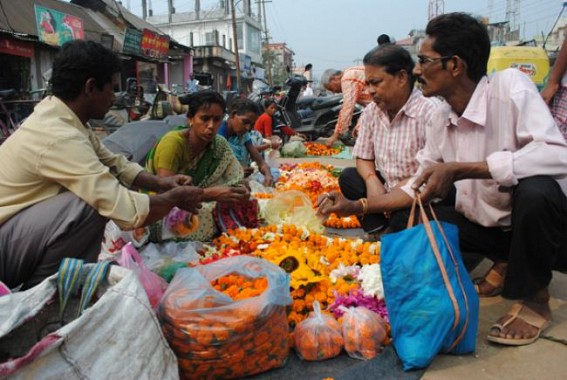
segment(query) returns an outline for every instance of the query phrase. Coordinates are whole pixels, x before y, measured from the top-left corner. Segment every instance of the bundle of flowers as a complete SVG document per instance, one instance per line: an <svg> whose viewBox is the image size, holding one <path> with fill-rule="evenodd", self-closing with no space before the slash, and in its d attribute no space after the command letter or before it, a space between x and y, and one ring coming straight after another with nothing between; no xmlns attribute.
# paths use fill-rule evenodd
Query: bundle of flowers
<svg viewBox="0 0 567 380"><path fill-rule="evenodd" d="M309 162L311 163L291 164L285 164L280 167L282 174L275 188L279 191L298 190L307 194L314 206L317 204L318 197L323 194L332 191L340 191L336 174L336 169L331 165L323 165L319 163ZM324 222L324 226L338 229L347 228L361 228L360 222L355 216L347 217L339 217L332 213L331 216ZM268 197L263 194L255 194L256 197L261 198Z"/></svg>
<svg viewBox="0 0 567 380"><path fill-rule="evenodd" d="M338 154L342 151L344 146L336 147L328 147L324 144L312 142L304 142L307 152L305 153L309 156L330 156Z"/></svg>
<svg viewBox="0 0 567 380"><path fill-rule="evenodd" d="M383 303L383 295L379 267L379 242L365 242L360 239L352 240L341 238L331 238L291 225L278 226L270 225L253 229L241 228L224 233L213 241L216 251L221 252L246 250L251 254L268 260L281 267L290 274L291 295L293 299L288 315L288 322L292 328L306 317L313 308L313 301L319 301L323 310L327 309L342 297L347 297L358 292Z"/></svg>
<svg viewBox="0 0 567 380"><path fill-rule="evenodd" d="M338 217L335 213L331 213L329 217L323 223L325 227L340 229L361 228L360 222L356 216L342 217Z"/></svg>

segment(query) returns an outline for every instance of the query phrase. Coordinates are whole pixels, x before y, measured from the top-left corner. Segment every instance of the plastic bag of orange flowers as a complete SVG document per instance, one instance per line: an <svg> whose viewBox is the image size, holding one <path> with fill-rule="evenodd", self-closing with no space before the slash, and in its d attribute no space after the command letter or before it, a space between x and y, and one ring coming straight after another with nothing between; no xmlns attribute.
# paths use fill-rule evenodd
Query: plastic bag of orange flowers
<svg viewBox="0 0 567 380"><path fill-rule="evenodd" d="M303 359L309 361L313 361L329 359L338 356L342 350L343 346L343 339L340 326L338 322L332 315L324 314L321 311L319 301L313 303L314 312L310 313L309 317L298 324L295 329L295 349L298 355Z"/></svg>
<svg viewBox="0 0 567 380"><path fill-rule="evenodd" d="M281 268L263 259L247 256L235 256L204 265L178 270L158 308L158 315L165 336L178 358L181 377L188 379L232 379L259 373L285 365L289 350L289 337L286 313L286 306L291 303L289 277Z"/></svg>
<svg viewBox="0 0 567 380"><path fill-rule="evenodd" d="M341 306L344 313L342 321L342 331L344 342L345 350L350 357L358 359L368 360L373 358L382 352L382 345L387 335L384 320L376 313L362 306L346 308Z"/></svg>

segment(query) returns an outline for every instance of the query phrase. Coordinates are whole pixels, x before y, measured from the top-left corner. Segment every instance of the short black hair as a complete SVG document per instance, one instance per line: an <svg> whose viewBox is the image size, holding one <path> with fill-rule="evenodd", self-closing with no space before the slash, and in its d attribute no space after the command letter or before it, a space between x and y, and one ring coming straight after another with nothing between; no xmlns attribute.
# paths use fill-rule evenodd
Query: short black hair
<svg viewBox="0 0 567 380"><path fill-rule="evenodd" d="M487 72L487 63L489 58L491 45L489 36L486 27L477 19L468 14L459 12L442 14L430 20L426 28L426 35L434 39L432 48L442 56L458 56L467 64L467 73L470 79L477 83Z"/></svg>
<svg viewBox="0 0 567 380"><path fill-rule="evenodd" d="M390 37L386 34L380 34L382 35L378 36L377 41L378 45L383 45L392 43Z"/></svg>
<svg viewBox="0 0 567 380"><path fill-rule="evenodd" d="M255 113L257 115L261 114L258 105L253 101L247 98L236 98L229 104L229 114L235 113L239 115L243 115L249 112Z"/></svg>
<svg viewBox="0 0 567 380"><path fill-rule="evenodd" d="M199 110L204 109L208 109L212 104L216 104L220 106L224 113L226 110L226 103L222 95L215 91L211 90L206 90L202 91L194 92L184 97L185 101L184 102L188 107L187 117L190 118L194 117Z"/></svg>
<svg viewBox="0 0 567 380"><path fill-rule="evenodd" d="M50 81L51 89L52 94L64 100L72 100L77 98L82 90L85 83L89 78L94 78L96 87L100 90L108 83L112 83L113 75L121 71L121 62L116 54L102 45L93 41L73 40L64 44L53 62L52 73Z"/></svg>
<svg viewBox="0 0 567 380"><path fill-rule="evenodd" d="M415 80L413 73L413 69L415 64L408 51L400 46L390 44L390 45L377 46L370 50L363 58L363 64L365 65L382 67L388 74L393 75L402 70L406 71L408 75L410 87L413 87Z"/></svg>

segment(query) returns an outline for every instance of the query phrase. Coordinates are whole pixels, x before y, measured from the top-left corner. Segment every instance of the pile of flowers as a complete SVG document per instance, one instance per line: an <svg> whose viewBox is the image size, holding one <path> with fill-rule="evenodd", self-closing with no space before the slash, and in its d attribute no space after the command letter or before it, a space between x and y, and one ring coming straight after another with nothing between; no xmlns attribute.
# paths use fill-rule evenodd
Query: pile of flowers
<svg viewBox="0 0 567 380"><path fill-rule="evenodd" d="M291 225L269 226L252 229L241 228L224 233L213 241L214 249L217 253L217 258L222 258L222 252L238 252L243 251L270 261L286 270L290 275L291 294L293 301L288 314L288 321L291 328L307 317L309 312L313 310L313 301L319 301L321 308L331 310L338 319L342 315L339 306L365 306L378 313L387 321L387 316L383 296L383 291L379 267L379 255L380 247L378 242L365 242L360 239L352 240L341 238L332 238L311 232L306 229Z"/></svg>
<svg viewBox="0 0 567 380"><path fill-rule="evenodd" d="M304 142L306 149L306 154L309 156L331 156L340 153L343 149L343 147L328 147L324 144L317 143L313 142Z"/></svg>
<svg viewBox="0 0 567 380"><path fill-rule="evenodd" d="M332 165L326 165L316 162L308 162L310 163L290 164L283 164L280 168L282 174L276 185L276 191L298 190L307 194L314 206L317 204L318 197L323 194L332 191L340 191L337 178L338 172ZM340 228L361 228L360 222L355 216L347 217L339 217L332 213L329 218L324 222L325 227ZM274 196L267 193L259 193L254 195L262 199L268 199Z"/></svg>

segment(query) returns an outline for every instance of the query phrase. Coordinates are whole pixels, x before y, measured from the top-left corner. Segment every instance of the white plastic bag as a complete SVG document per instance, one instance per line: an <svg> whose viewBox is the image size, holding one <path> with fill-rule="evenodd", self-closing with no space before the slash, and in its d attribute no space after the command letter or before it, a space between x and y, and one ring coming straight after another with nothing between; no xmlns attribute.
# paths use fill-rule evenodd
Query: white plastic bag
<svg viewBox="0 0 567 380"><path fill-rule="evenodd" d="M6 376L15 379L178 379L177 359L162 335L159 324L140 283L132 271L116 266L112 266L106 283L101 285L98 292L100 298L77 318L42 339L22 357L0 363L0 378ZM53 275L32 289L0 297L0 347L6 348L11 341L20 344L24 343L20 333L34 339L31 343L37 342L34 321L46 314L47 307L57 296L57 275Z"/></svg>

